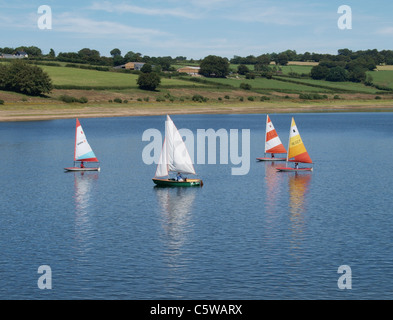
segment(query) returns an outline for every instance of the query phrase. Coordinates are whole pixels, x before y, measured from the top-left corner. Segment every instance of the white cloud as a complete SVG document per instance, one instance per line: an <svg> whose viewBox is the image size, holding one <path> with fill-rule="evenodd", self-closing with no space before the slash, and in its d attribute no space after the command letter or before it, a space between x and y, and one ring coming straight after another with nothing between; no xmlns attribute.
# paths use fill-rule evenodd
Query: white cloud
<svg viewBox="0 0 393 320"><path fill-rule="evenodd" d="M83 34L87 34L99 37L105 36L118 36L127 39L137 39L142 40L147 37L163 36L168 34L159 30L134 27L116 22L106 21L98 21L82 17L75 16L68 13L64 13L56 17L53 21L53 27L54 31L73 33L76 35Z"/></svg>
<svg viewBox="0 0 393 320"><path fill-rule="evenodd" d="M156 16L173 16L183 18L192 19L196 19L198 16L193 13L193 12L181 9L182 8L173 8L169 9L163 8L146 8L138 6L126 4L125 3L116 5L106 1L102 2L95 2L88 8L91 10L104 11L112 13L114 12L119 13L130 13L143 15Z"/></svg>
<svg viewBox="0 0 393 320"><path fill-rule="evenodd" d="M376 33L380 35L386 35L388 36L393 35L393 27L385 27L385 28L377 30L377 32Z"/></svg>

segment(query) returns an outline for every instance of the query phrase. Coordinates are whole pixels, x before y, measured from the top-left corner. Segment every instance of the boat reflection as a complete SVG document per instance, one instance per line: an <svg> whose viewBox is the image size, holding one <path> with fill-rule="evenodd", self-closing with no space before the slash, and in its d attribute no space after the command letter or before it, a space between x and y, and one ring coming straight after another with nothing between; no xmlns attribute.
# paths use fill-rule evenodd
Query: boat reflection
<svg viewBox="0 0 393 320"><path fill-rule="evenodd" d="M181 258L183 247L188 239L188 235L192 230L191 220L193 208L193 204L195 199L197 190L194 188L162 188L156 187L154 188L160 207L161 221L164 232L164 243L166 247L166 256L168 259L168 264L172 267L180 267L183 263Z"/></svg>
<svg viewBox="0 0 393 320"><path fill-rule="evenodd" d="M289 191L290 199L289 203L290 209L290 218L292 234L291 248L294 250L300 249L305 235L305 215L307 210L306 203L306 197L309 190L309 187L312 176L311 174L295 173L295 175L288 175L289 183Z"/></svg>
<svg viewBox="0 0 393 320"><path fill-rule="evenodd" d="M91 199L91 192L94 186L97 182L99 176L97 172L74 172L74 190L75 212L75 237L77 244L77 248L79 252L85 251L88 247L90 242L89 240L92 236L92 230L91 224L89 219L90 215Z"/></svg>

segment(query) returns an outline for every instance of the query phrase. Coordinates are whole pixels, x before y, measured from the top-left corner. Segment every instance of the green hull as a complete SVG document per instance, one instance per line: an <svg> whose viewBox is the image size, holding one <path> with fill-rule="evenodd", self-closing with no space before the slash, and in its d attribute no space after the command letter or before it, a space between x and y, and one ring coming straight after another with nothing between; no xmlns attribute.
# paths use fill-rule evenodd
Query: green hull
<svg viewBox="0 0 393 320"><path fill-rule="evenodd" d="M166 179L152 179L154 183L158 186L163 187L188 187L199 186L203 186L203 181L199 179L187 179L187 181L183 181L179 182L174 180Z"/></svg>

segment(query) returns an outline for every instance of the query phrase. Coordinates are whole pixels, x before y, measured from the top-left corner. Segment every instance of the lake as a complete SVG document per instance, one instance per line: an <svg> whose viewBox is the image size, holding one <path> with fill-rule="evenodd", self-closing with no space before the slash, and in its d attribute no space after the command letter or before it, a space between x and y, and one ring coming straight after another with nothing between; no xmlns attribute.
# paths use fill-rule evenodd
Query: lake
<svg viewBox="0 0 393 320"><path fill-rule="evenodd" d="M114 118L80 119L90 144L101 163L101 172L65 173L63 168L73 165L75 120L0 123L0 251L0 299L128 299L137 300L170 299L245 299L254 300L277 299L393 299L393 293L393 190L393 113L311 113L294 115L298 129L314 164L314 172L300 174L277 172L277 164L257 162L255 158L263 156L266 115L173 115L172 119L178 128L186 128L196 133L198 129L238 129L240 141L242 129L250 129L250 163L248 175L232 175L233 163L195 164L195 169L204 183L203 188L155 188L152 182L157 165L145 163L141 156L149 141L142 141L143 132L152 128L164 132L165 116ZM271 119L284 145L288 143L291 114L270 114ZM36 283L43 274L38 273L38 267L48 265L51 271L51 290L41 290ZM338 284L344 275L352 288L340 289ZM339 266L349 266L351 273L338 273Z"/></svg>

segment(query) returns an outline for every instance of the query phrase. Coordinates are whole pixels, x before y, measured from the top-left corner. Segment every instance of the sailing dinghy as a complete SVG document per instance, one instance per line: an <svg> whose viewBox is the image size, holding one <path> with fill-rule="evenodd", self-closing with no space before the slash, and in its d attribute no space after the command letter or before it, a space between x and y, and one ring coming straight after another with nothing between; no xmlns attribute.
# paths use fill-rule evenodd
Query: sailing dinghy
<svg viewBox="0 0 393 320"><path fill-rule="evenodd" d="M289 167L277 167L276 170L283 172L296 172L309 171L313 171L313 167L298 168L298 163L307 163L312 164L312 161L309 155L301 138L295 122L293 117L292 119L289 140L288 152L286 161L295 163L295 168Z"/></svg>
<svg viewBox="0 0 393 320"><path fill-rule="evenodd" d="M167 115L165 126L165 137L155 176L152 180L157 186L166 187L180 187L203 186L203 181L199 179L192 179L186 178L178 179L169 177L170 173L187 174L195 175L196 173L191 159L186 146L179 132L171 118Z"/></svg>
<svg viewBox="0 0 393 320"><path fill-rule="evenodd" d="M100 171L99 162L88 142L86 136L78 119L76 119L75 143L74 152L74 167L64 168L67 171ZM90 167L86 167L84 163L98 163L97 166ZM76 166L76 163L79 163L79 167Z"/></svg>
<svg viewBox="0 0 393 320"><path fill-rule="evenodd" d="M259 158L256 159L259 161L286 161L286 158L279 157L275 157L275 154L286 154L287 152L278 135L269 116L270 115L267 115L266 122L265 145L265 157ZM271 157L266 157L267 153L271 153Z"/></svg>

